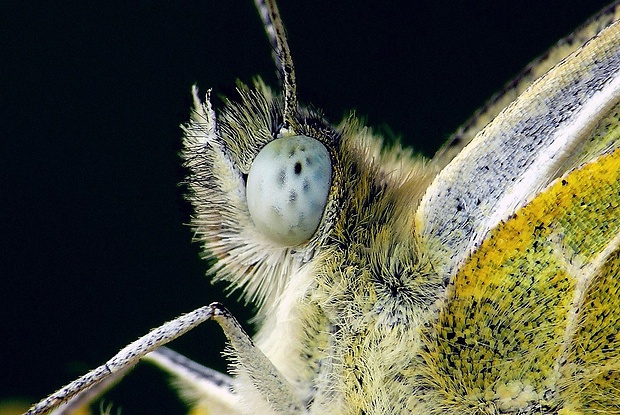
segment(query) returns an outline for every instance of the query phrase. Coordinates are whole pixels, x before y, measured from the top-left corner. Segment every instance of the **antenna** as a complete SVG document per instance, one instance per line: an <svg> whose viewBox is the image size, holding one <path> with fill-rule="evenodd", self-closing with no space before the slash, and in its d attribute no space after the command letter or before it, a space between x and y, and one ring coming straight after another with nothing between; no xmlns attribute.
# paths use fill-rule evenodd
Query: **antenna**
<svg viewBox="0 0 620 415"><path fill-rule="evenodd" d="M275 0L255 0L255 3L263 22L266 33L273 49L274 56L274 60L278 69L282 75L284 95L284 123L283 130L295 125L294 116L297 110L297 100L296 83L294 67L283 24Z"/></svg>

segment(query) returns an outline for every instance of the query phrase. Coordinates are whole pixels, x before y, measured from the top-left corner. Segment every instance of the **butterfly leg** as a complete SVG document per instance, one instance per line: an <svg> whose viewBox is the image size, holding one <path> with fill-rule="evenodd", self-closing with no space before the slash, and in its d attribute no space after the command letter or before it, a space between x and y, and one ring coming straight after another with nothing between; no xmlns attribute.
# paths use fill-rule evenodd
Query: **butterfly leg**
<svg viewBox="0 0 620 415"><path fill-rule="evenodd" d="M237 375L234 382L236 393L248 401L240 401L241 413L282 414L301 414L305 412L304 407L289 381L285 379L280 372L253 342L230 312L220 305L214 304L219 307L212 317L222 328L229 341L234 353L231 354L234 370Z"/></svg>
<svg viewBox="0 0 620 415"><path fill-rule="evenodd" d="M175 382L179 387L180 394L198 413L202 409L210 415L223 414L255 413L268 414L288 414L303 413L303 407L296 396L291 385L256 346L229 311L219 304L212 304L214 311L213 319L221 326L233 350L230 354L237 377L233 378L201 365L165 347L160 348L145 356L144 360L150 361L175 377Z"/></svg>
<svg viewBox="0 0 620 415"><path fill-rule="evenodd" d="M84 392L109 378L119 379L127 371L137 363L142 357L178 337L202 323L214 317L215 313L220 312L221 305L215 303L208 306L202 307L179 317L152 330L146 335L131 343L122 349L113 357L104 364L86 374L62 388L33 406L25 415L36 415L48 413L62 404L75 401L86 402L85 397L89 395ZM98 391L103 388L97 387Z"/></svg>
<svg viewBox="0 0 620 415"><path fill-rule="evenodd" d="M192 407L191 414L198 413L206 413L210 415L229 415L238 414L238 399L233 391L233 378L202 365L166 347L162 347L145 356L143 360L154 364L174 377L173 384L177 387L179 395Z"/></svg>
<svg viewBox="0 0 620 415"><path fill-rule="evenodd" d="M236 381L236 390L246 391L256 399L247 402L247 411L257 413L291 414L303 413L303 407L293 392L292 387L261 351L255 347L252 341L229 311L218 303L213 303L181 316L154 329L146 335L129 344L104 364L84 375L33 406L25 415L36 415L48 413L63 404L69 405L59 410L55 414L66 413L66 408L85 405L97 397L130 370L140 359L209 319L213 319L222 327L234 351L234 364L239 375ZM214 403L231 406L235 404L235 397L230 389L231 378L208 369L208 375L203 370L203 378L212 378L207 381L217 388L212 396L217 398ZM182 363L175 363L170 353L161 351L150 355L147 359L165 367L165 363L179 372L184 365L187 372L189 358ZM264 410L256 411L256 406L263 406ZM242 413L247 412L242 409L245 403L241 401ZM194 375L199 371L194 370Z"/></svg>
<svg viewBox="0 0 620 415"><path fill-rule="evenodd" d="M49 415L69 415L85 413L89 413L88 408L93 402L97 400L107 391L120 381L135 365L131 365L111 374L100 382L89 388L81 391L67 402L53 410ZM103 409L103 403L101 414L108 413L108 411Z"/></svg>

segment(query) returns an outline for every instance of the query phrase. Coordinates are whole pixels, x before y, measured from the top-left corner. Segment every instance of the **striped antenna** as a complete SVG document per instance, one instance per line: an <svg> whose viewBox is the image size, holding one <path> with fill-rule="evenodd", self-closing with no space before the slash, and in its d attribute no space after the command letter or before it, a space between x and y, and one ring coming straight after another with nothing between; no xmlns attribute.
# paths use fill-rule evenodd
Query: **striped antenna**
<svg viewBox="0 0 620 415"><path fill-rule="evenodd" d="M287 129L295 125L295 114L297 110L297 97L295 73L294 67L283 24L275 0L255 0L255 2L274 52L274 59L277 67L282 75L284 95L284 122L283 129Z"/></svg>

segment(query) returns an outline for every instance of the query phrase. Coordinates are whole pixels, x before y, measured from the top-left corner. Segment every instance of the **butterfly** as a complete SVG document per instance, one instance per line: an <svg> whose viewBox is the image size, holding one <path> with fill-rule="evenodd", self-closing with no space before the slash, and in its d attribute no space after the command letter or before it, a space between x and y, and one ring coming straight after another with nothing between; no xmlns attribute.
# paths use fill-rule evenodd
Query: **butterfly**
<svg viewBox="0 0 620 415"><path fill-rule="evenodd" d="M617 298L620 160L616 136L620 47L615 6L609 7L555 50L559 53L575 52L549 71L537 72L557 56L545 56L455 134L433 160L426 160L395 144L383 145L382 140L352 115L336 126L326 123L321 113L298 104L294 67L275 2L257 2L283 76L283 91L274 91L259 79L252 85L239 85L239 95L216 113L208 94L193 90L195 104L191 122L185 125L184 159L190 172L187 181L195 211L193 226L208 255L216 259L215 278L228 282L257 306L258 335L251 340L228 311L217 303L180 317L141 338L104 365L35 406L30 413L39 413L70 399L70 404L89 399L85 387L116 379L143 355L177 376L183 393L198 409L234 413L554 413L617 412ZM167 349L155 349L203 320L216 319L230 339L234 378L190 363Z"/></svg>

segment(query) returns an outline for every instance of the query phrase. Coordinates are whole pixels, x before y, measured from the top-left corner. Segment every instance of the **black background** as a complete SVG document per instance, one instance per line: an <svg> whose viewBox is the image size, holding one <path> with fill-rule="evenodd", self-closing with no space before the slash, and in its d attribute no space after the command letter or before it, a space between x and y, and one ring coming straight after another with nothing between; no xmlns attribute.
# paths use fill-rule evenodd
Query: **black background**
<svg viewBox="0 0 620 415"><path fill-rule="evenodd" d="M125 344L175 316L215 300L222 301L244 320L249 312L204 277L206 266L187 226L190 211L177 184L183 175L178 156L181 134L178 126L189 117L190 87L195 82L204 90L211 86L215 93L233 94L236 78L248 82L259 73L273 86L278 85L271 54L258 17L250 1L199 0L180 2L40 2L24 1L3 5L0 33L0 330L0 398L21 397L33 402L108 359ZM455 128L527 63L603 6L603 2L542 2L480 1L422 4L350 0L307 2L280 1L297 70L300 100L324 109L329 119L336 123L351 108L376 127L389 128L429 156ZM142 364L105 399L123 408L123 414L183 413L184 409L167 386L164 374ZM224 370L222 331L214 324L208 323L172 344L174 348L217 369Z"/></svg>

